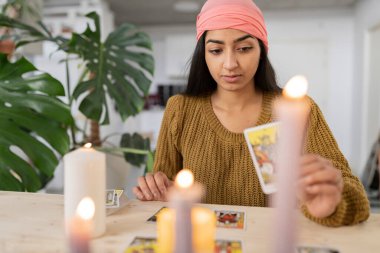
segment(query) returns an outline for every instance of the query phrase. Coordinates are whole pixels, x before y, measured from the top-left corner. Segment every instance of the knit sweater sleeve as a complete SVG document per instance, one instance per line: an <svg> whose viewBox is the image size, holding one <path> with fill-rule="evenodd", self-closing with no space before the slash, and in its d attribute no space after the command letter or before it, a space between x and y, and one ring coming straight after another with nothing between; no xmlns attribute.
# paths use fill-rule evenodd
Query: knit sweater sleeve
<svg viewBox="0 0 380 253"><path fill-rule="evenodd" d="M181 114L181 105L183 100L183 96L177 95L170 98L167 103L163 118L157 143L156 151L153 169L155 173L156 172L160 171L166 174L170 180L173 180L175 176L182 166L182 156L180 152L179 142L179 126Z"/></svg>
<svg viewBox="0 0 380 253"><path fill-rule="evenodd" d="M310 99L311 106L311 110L308 128L306 146L306 152L311 153L318 154L332 161L333 165L342 172L343 180L344 184L342 196L342 200L333 214L325 218L318 218L314 217L308 212L307 208L304 204L301 209L305 216L314 221L323 225L336 227L336 226L357 224L358 223L366 220L369 216L369 203L363 186L357 177L353 175L347 161L341 152L335 139L325 120L323 115L316 103Z"/></svg>

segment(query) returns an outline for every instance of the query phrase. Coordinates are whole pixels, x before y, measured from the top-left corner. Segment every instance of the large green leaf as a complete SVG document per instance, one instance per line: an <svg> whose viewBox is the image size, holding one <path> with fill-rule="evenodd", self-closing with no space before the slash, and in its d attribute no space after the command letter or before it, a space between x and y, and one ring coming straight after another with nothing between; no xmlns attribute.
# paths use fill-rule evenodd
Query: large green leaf
<svg viewBox="0 0 380 253"><path fill-rule="evenodd" d="M150 139L148 138L144 138L140 135L136 133L132 135L128 133L124 133L126 134L123 134L120 143L120 147L141 150L145 150L147 154L139 154L131 152L124 152L124 159L133 165L138 166L147 162L148 164L150 161Z"/></svg>
<svg viewBox="0 0 380 253"><path fill-rule="evenodd" d="M0 54L0 190L35 191L41 188L51 178L58 163L57 154L63 155L69 150L70 142L66 129L74 123L69 108L56 97L64 95L64 89L61 83L47 74L35 73L36 69L30 62L23 58L13 63L9 62L5 54Z"/></svg>
<svg viewBox="0 0 380 253"><path fill-rule="evenodd" d="M94 29L92 30L88 24L86 31L80 34L74 33L66 49L70 53L77 54L81 56L92 74L90 79L78 84L73 94L74 98L80 100L79 110L88 117L103 124L109 124L108 109L106 95L108 95L115 104L118 112L123 120L132 115L135 115L142 110L144 103L144 98L148 93L154 69L154 61L151 52L151 42L149 37L144 33L136 29L135 25L127 24L123 24L110 34L103 43L101 40L99 17L94 11L86 16L94 21Z"/></svg>

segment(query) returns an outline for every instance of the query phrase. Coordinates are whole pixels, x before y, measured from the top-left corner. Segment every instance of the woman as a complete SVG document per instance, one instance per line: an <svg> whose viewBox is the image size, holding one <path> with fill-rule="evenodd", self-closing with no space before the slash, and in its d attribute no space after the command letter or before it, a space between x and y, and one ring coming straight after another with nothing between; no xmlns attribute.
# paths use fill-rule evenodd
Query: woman
<svg viewBox="0 0 380 253"><path fill-rule="evenodd" d="M207 187L204 202L216 204L267 206L267 199L260 187L243 134L243 129L272 122L272 103L281 90L277 85L273 69L267 57L268 46L267 33L262 13L251 0L208 0L203 7L197 19L197 44L192 60L186 94L172 97L168 102L161 128L154 167L155 172L140 178L134 192L139 200L167 200L167 189L172 185L176 173L183 168L192 170L196 180ZM369 215L369 205L363 187L360 182L351 172L347 162L340 151L317 105L310 99L311 112L308 124L305 151L301 159L300 174L297 184L297 196L302 210L307 217L321 224L332 226L353 224L366 220Z"/></svg>

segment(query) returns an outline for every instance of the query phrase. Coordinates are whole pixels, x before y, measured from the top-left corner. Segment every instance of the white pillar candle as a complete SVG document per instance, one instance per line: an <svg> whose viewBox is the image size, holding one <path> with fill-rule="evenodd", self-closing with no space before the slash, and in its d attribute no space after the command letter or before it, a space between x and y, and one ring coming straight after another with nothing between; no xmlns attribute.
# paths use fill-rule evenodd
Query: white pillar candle
<svg viewBox="0 0 380 253"><path fill-rule="evenodd" d="M275 216L275 222L274 227L275 231L274 244L274 253L295 253L296 217L296 187L298 176L298 169L300 157L302 152L305 134L305 128L310 108L306 98L307 84L307 80L302 76L294 76L287 84L284 89L282 97L276 101L274 106L275 114L280 122L278 142L278 159L276 164L277 176L276 182L278 191L274 196Z"/></svg>
<svg viewBox="0 0 380 253"><path fill-rule="evenodd" d="M75 215L76 209L80 201L85 197L89 197L94 201L95 209L95 213L93 219L93 224L92 237L96 237L101 235L105 232L106 226L105 220L106 214L105 210L106 172L106 159L105 154L95 150L90 146L77 149L65 155L64 160L64 201L65 221L67 225ZM66 226L66 232L68 232L68 228Z"/></svg>

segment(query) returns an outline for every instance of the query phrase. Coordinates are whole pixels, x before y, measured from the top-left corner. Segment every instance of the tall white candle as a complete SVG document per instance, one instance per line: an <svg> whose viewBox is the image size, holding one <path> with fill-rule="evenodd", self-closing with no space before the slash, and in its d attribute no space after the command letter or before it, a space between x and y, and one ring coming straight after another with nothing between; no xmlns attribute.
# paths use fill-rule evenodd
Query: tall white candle
<svg viewBox="0 0 380 253"><path fill-rule="evenodd" d="M75 215L76 209L80 201L85 197L89 197L94 201L95 207L95 213L93 219L93 226L92 237L96 237L101 235L105 232L106 226L105 220L106 214L105 210L106 172L106 159L105 154L95 150L90 146L77 149L67 154L64 158L64 200L65 220L67 225ZM66 226L66 232L68 232L68 228Z"/></svg>
<svg viewBox="0 0 380 253"><path fill-rule="evenodd" d="M274 250L275 253L295 253L296 217L296 187L298 172L299 161L302 151L305 134L305 127L310 108L305 96L307 91L307 81L305 77L301 76L294 76L285 86L282 97L275 102L275 114L280 122L278 144L278 160L276 164L276 170L279 172L276 180L278 191L274 197L275 215L275 225Z"/></svg>

